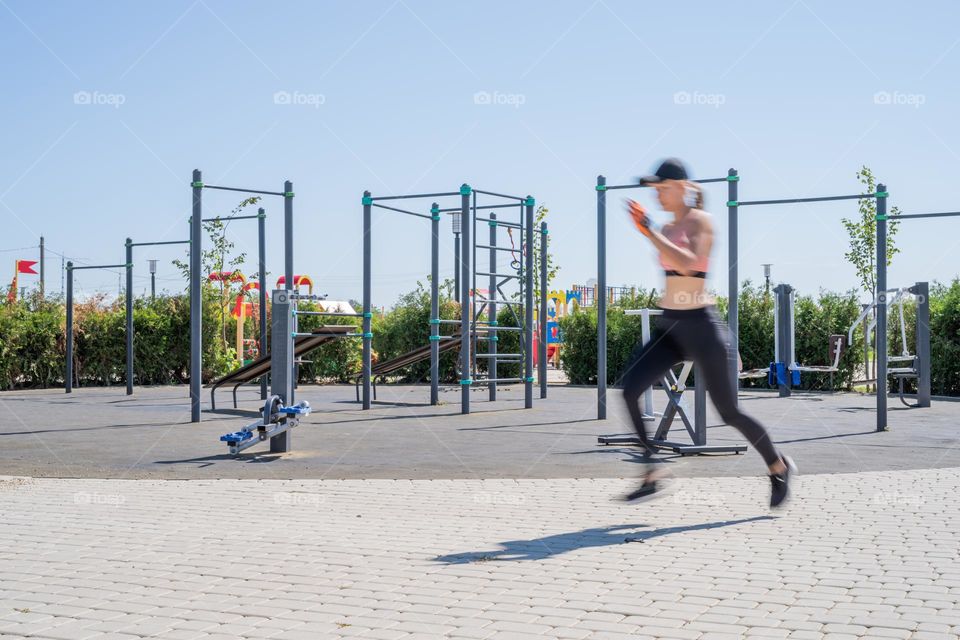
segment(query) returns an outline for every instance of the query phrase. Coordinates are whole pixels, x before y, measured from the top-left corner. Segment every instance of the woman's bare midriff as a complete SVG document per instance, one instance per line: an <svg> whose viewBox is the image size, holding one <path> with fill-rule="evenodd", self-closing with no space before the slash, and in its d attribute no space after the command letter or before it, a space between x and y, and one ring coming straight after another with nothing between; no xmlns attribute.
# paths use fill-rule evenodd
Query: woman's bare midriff
<svg viewBox="0 0 960 640"><path fill-rule="evenodd" d="M703 308L714 304L715 300L712 294L707 291L705 279L689 276L679 276L671 275L666 277L666 287L658 305L662 308L680 310Z"/></svg>

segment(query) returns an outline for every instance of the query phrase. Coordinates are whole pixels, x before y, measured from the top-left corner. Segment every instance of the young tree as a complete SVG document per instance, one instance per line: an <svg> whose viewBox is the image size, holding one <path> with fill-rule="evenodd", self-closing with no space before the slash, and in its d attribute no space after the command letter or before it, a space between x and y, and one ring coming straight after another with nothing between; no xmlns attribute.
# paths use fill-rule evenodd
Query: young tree
<svg viewBox="0 0 960 640"><path fill-rule="evenodd" d="M261 197L255 196L242 201L226 216L218 216L202 223L204 230L210 241L209 248L205 248L201 254L201 287L211 287L210 283L204 275L214 273L237 270L245 263L246 253L242 252L231 256L236 244L228 238L227 233L232 217L240 215L245 208L259 203ZM229 349L229 340L227 330L227 318L230 313L231 301L235 299L236 295L228 281L221 279L217 281L220 328L219 334L225 349ZM189 261L174 259L173 264L181 270L188 283L190 270Z"/></svg>
<svg viewBox="0 0 960 640"><path fill-rule="evenodd" d="M844 257L854 265L863 290L871 294L871 300L876 300L876 200L872 198L859 200L859 219L854 220L843 218L842 222L849 235L850 248ZM886 252L887 266L891 264L893 258L899 251L895 245L895 237L900 224L893 217L901 212L896 206L887 211L889 215ZM876 181L869 167L863 166L855 175L868 193L873 193L876 188Z"/></svg>
<svg viewBox="0 0 960 640"><path fill-rule="evenodd" d="M542 204L537 207L535 214L535 223L533 236L537 237L537 241L534 244L533 254L534 262L534 295L535 301L539 301L541 293L540 290L540 262L541 258L540 225L546 219L549 209ZM548 250L546 255L547 265L547 290L550 291L552 282L561 268L555 264L554 256L552 252ZM547 240L549 248L549 234Z"/></svg>

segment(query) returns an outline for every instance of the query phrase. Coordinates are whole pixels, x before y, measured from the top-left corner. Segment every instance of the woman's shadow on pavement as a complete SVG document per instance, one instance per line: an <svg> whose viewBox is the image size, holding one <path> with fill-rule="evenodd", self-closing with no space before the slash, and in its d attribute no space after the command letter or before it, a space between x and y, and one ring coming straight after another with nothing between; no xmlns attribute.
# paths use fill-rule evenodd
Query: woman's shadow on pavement
<svg viewBox="0 0 960 640"><path fill-rule="evenodd" d="M663 528L637 533L625 537L623 532L646 527L642 524L629 524L592 528L574 532L563 533L526 540L513 540L499 543L500 549L490 551L454 553L435 557L435 561L450 564L465 564L474 562L540 560L579 549L618 545L627 542L645 542L655 538L673 534L732 526L745 523L775 519L774 516L764 515L745 518Z"/></svg>

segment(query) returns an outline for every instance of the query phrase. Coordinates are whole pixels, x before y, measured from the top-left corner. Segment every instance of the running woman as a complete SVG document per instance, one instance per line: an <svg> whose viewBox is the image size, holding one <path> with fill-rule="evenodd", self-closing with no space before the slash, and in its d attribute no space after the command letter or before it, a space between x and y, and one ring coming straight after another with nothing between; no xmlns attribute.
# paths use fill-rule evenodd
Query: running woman
<svg viewBox="0 0 960 640"><path fill-rule="evenodd" d="M660 262L665 272L665 289L658 306L664 311L657 319L656 330L649 342L636 348L622 380L625 400L635 429L644 448L644 462L652 462L654 451L648 440L639 404L642 394L655 382L663 378L669 368L684 360L693 360L699 367L698 385L704 382L714 404L724 422L735 427L762 456L768 467L772 486L770 507L779 507L788 497L790 476L796 469L791 459L782 455L775 449L767 432L757 421L739 410L736 401L737 389L730 379L728 369L728 329L717 315L713 298L706 289L706 278L713 239L712 217L703 210L703 194L698 184L689 181L687 170L679 159L664 160L654 175L641 178L639 183L654 187L662 208L673 214L673 220L658 230L651 225L642 206L633 201L628 201L628 209L635 225L659 253ZM623 497L628 502L653 497L662 487L663 472L648 466L641 487Z"/></svg>

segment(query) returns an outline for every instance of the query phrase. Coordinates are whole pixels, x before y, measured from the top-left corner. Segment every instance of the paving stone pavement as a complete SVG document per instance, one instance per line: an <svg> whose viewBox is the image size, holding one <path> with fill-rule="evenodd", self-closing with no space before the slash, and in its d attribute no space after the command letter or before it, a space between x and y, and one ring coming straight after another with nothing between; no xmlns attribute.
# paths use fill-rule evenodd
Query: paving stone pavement
<svg viewBox="0 0 960 640"><path fill-rule="evenodd" d="M682 478L674 493L652 504L628 505L611 500L633 483L624 479L451 480L120 480L0 478L0 637L81 640L190 639L445 638L538 639L879 638L960 638L960 506L960 468L804 476L788 510L772 515L764 505L768 490L766 478Z"/></svg>

